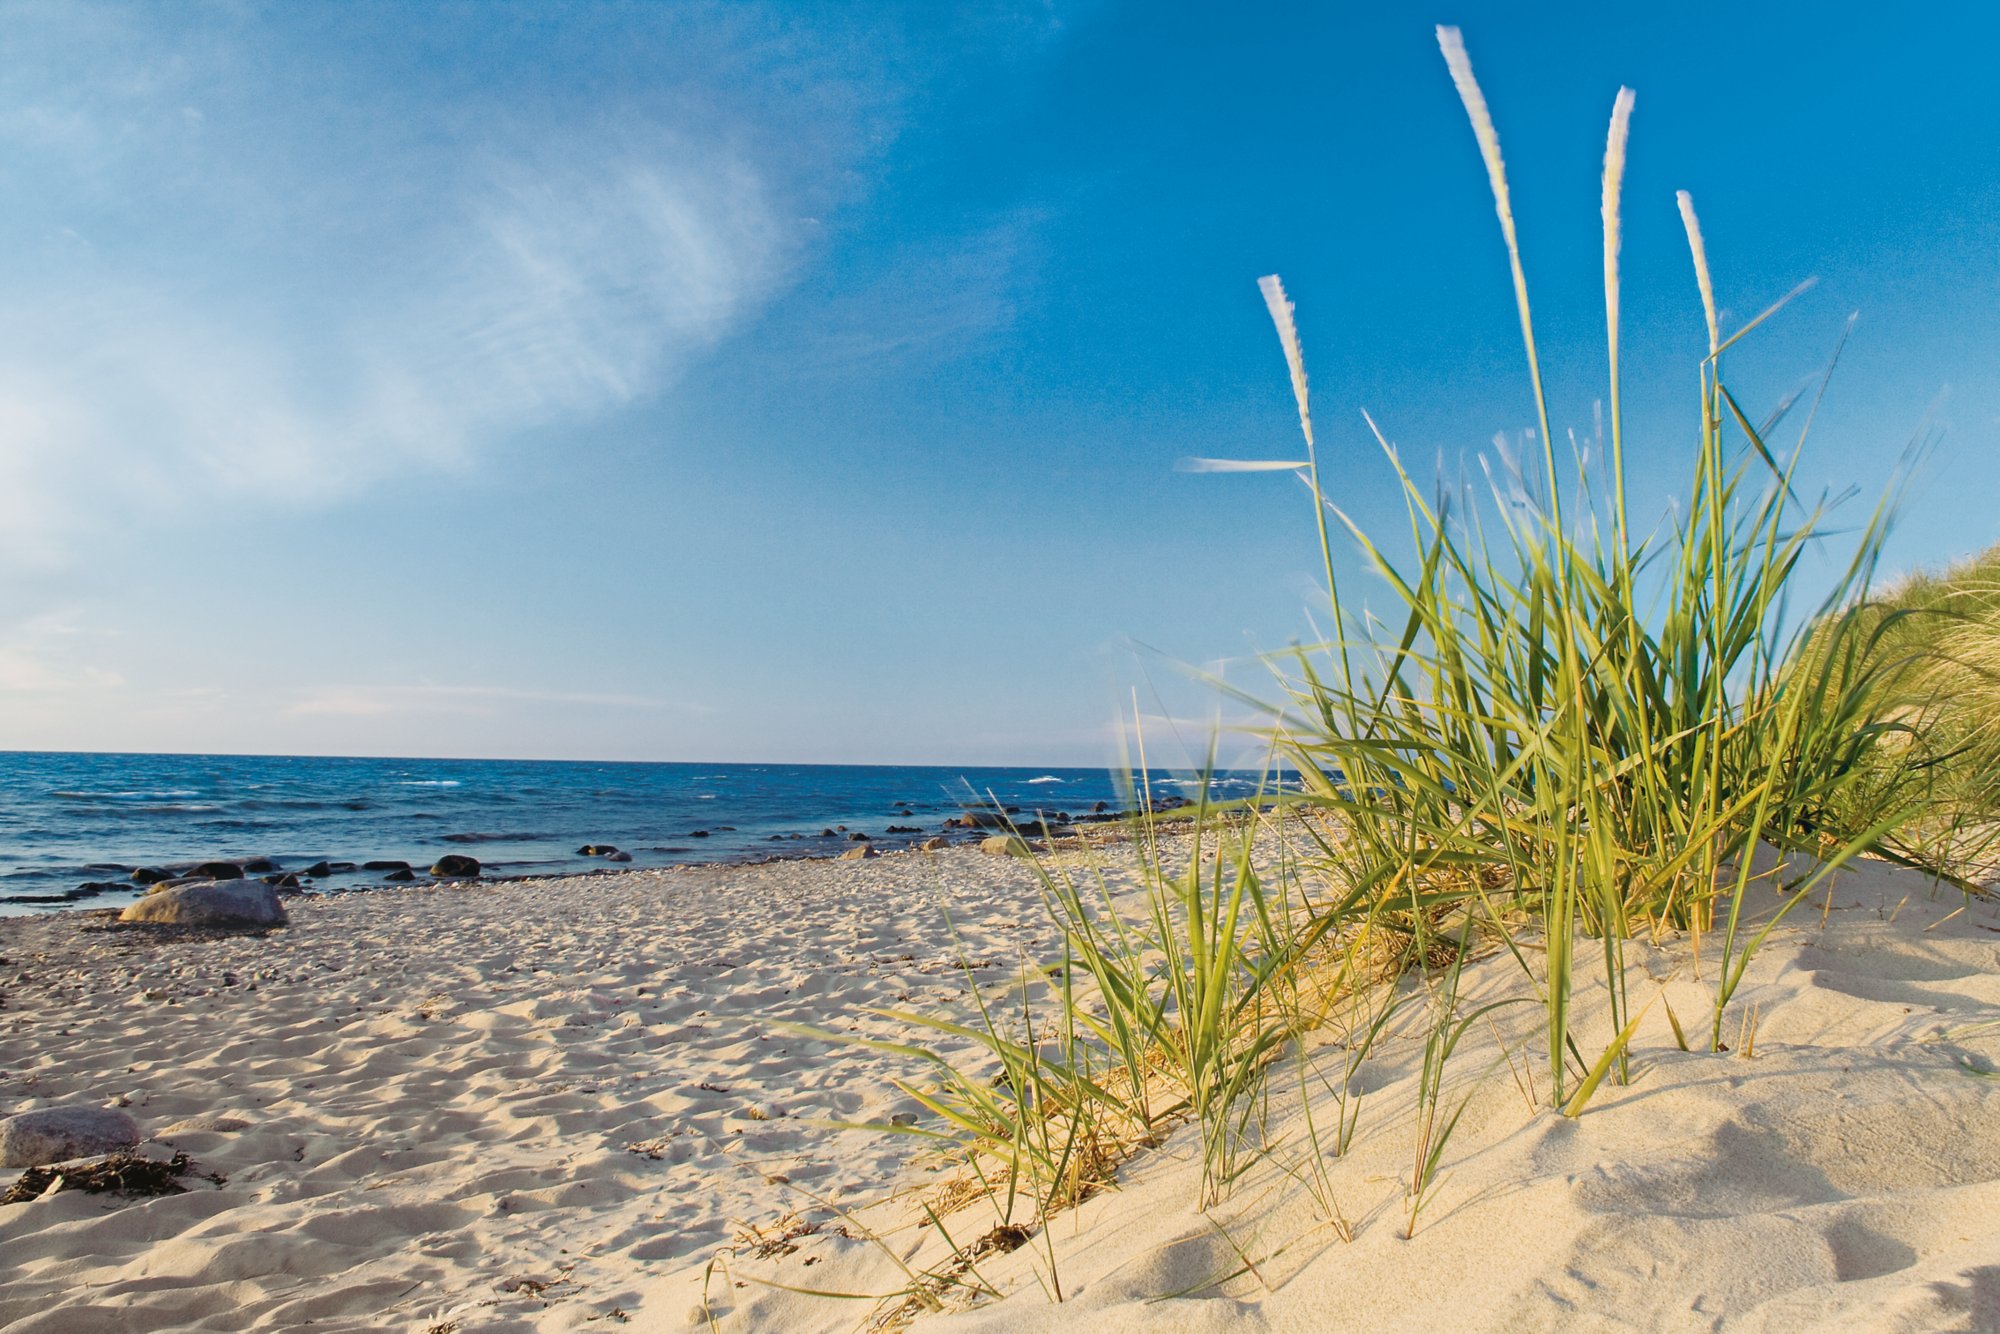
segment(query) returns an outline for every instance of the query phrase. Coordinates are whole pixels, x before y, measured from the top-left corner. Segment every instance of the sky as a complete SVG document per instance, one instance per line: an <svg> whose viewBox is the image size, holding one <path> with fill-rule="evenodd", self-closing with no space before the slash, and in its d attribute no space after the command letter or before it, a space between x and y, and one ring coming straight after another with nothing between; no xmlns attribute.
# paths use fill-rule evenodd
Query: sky
<svg viewBox="0 0 2000 1334"><path fill-rule="evenodd" d="M1811 490L1859 487L1858 524L1915 437L1930 441L1888 548L1892 568L1934 565L2000 541L2000 115L1989 93L2000 12L1986 5L1401 5L610 3L28 3L0 2L0 749L901 763L1113 764L1122 711L1156 715L1158 738L1198 750L1214 698L1189 665L1263 690L1261 655L1313 634L1324 603L1310 499L1290 476L1190 474L1177 459L1296 457L1297 415L1257 278L1280 273L1297 305L1328 490L1367 527L1403 522L1364 408L1418 466L1468 467L1534 419L1505 258L1477 148L1436 46L1437 22L1461 26L1506 151L1556 430L1587 434L1606 389L1598 198L1606 121L1619 86L1637 89L1625 202L1625 401L1633 515L1663 516L1687 468L1705 334L1674 194L1688 189L1700 211L1725 323L1739 323L1810 276L1818 284L1730 355L1737 396L1767 406L1815 376L1858 314L1800 473ZM1344 545L1343 578L1369 578Z"/></svg>

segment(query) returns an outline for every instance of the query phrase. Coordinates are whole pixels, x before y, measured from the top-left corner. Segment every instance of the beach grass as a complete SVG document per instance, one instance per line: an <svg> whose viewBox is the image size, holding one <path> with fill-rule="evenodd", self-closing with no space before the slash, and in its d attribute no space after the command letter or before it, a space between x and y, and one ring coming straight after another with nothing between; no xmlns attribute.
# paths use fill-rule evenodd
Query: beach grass
<svg viewBox="0 0 2000 1334"><path fill-rule="evenodd" d="M1628 942L1682 937L1708 966L1709 1008L1694 1036L1669 1012L1678 1046L1718 1052L1751 959L1783 917L1854 857L1876 855L1966 884L1968 838L1991 817L2000 728L1955 702L2000 698L2000 556L1876 598L1873 587L1897 493L1892 485L1854 533L1835 536L1830 498L1802 499L1799 478L1818 396L1753 419L1728 384L1725 354L1810 284L1801 284L1736 331L1722 328L1707 244L1691 197L1677 196L1706 343L1688 430L1649 436L1648 451L1676 450L1686 472L1673 514L1641 533L1628 516L1620 338L1623 175L1636 97L1624 88L1613 99L1601 181L1608 434L1596 458L1555 444L1501 139L1459 32L1440 27L1438 42L1486 167L1519 319L1535 425L1486 461L1481 483L1424 485L1371 417L1366 424L1404 503L1407 533L1374 532L1326 494L1296 308L1276 275L1260 280L1296 401L1304 460L1195 462L1205 472L1296 470L1309 491L1332 630L1320 641L1272 657L1278 699L1215 682L1259 714L1274 773L1296 778L1244 803L1195 802L1187 840L1170 857L1149 812L1133 829L1143 892L1121 902L1087 865L1037 863L1061 951L972 1026L918 1014L911 1021L975 1041L986 1061L957 1067L913 1046L939 1077L910 1089L941 1120L939 1135L991 1172L1003 1222L1039 1224L1111 1180L1120 1161L1185 1122L1199 1134L1199 1208L1224 1196L1247 1162L1293 1152L1292 1179L1325 1187L1316 1165L1351 1148L1361 1124L1360 1066L1392 1027L1424 1043L1404 1211L1410 1236L1435 1193L1465 1095L1451 1093L1446 1071L1461 1038L1499 1003L1460 995L1461 968L1474 953L1511 952L1540 1016L1539 1058L1514 1071L1529 1102L1572 1117L1630 1074L1630 1045L1648 1002L1626 961ZM1308 1144L1285 1149L1260 1134L1278 1070L1306 1032L1331 1033L1346 1048L1345 1077L1330 1082L1298 1065ZM1800 615L1807 555L1837 555L1836 573ZM1338 577L1350 547L1369 569L1370 613ZM1595 1029L1574 1018L1581 989L1601 987L1611 1003ZM1336 1234L1353 1235L1328 1189L1319 1191Z"/></svg>

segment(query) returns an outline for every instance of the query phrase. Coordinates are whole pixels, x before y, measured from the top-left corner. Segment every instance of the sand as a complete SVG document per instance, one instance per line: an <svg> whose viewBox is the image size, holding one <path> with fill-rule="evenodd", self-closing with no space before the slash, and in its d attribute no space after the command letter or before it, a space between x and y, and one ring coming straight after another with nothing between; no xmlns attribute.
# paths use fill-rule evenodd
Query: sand
<svg viewBox="0 0 2000 1334"><path fill-rule="evenodd" d="M124 1105L163 1151L181 1149L228 1184L130 1204L74 1193L0 1210L0 1328L12 1331L313 1328L317 1330L570 1328L623 1310L643 1327L662 1327L651 1279L705 1263L718 1247L816 1203L875 1199L901 1179L916 1147L909 1138L834 1130L814 1121L883 1121L916 1108L889 1081L909 1064L875 1052L798 1038L773 1024L802 1021L891 1038L908 1030L865 1013L872 1006L965 1004L955 936L984 978L1048 940L1031 874L1013 860L960 851L451 888L415 888L292 900L290 926L267 935L188 940L104 925L80 913L0 921L0 1115L73 1100ZM184 1128L203 1116L247 1121L237 1132ZM677 1295L668 1323L679 1328L690 1300Z"/></svg>
<svg viewBox="0 0 2000 1334"><path fill-rule="evenodd" d="M123 1203L68 1193L0 1210L0 1329L372 1329L862 1329L893 1303L806 1296L770 1284L883 1296L906 1282L888 1251L921 1268L945 1253L898 1192L934 1190L941 1179L915 1140L823 1125L917 1111L888 1081L910 1067L891 1055L800 1038L771 1021L800 1020L891 1038L910 1034L867 1006L968 1006L938 902L997 995L1014 960L1051 942L1026 868L958 849L942 853L299 900L290 927L267 936L198 940L95 931L81 914L0 922L0 1113L71 1100L124 1103L157 1142L228 1178L178 1196ZM1221 1204L1201 1210L1191 1136L1183 1129L1022 1250L981 1259L978 1274L1005 1298L918 1322L937 1330L1712 1329L1997 1329L2000 1318L2000 909L1876 866L1847 875L1780 926L1749 971L1730 1016L1725 1055L1679 1051L1666 1008L1698 1039L1716 976L1713 940L1632 948L1633 1001L1646 1005L1629 1086L1606 1084L1576 1121L1541 1107L1515 1076L1540 1029L1532 1006L1508 1006L1469 1036L1450 1066L1448 1102L1467 1101L1436 1192L1408 1239L1404 1195L1414 1130L1417 1006L1362 1068L1360 1129L1350 1153L1323 1163L1350 1242L1317 1199L1296 1097L1274 1097L1261 1157ZM1466 990L1481 1000L1524 994L1520 967L1501 954L1467 969ZM992 1206L974 1202L945 1219L961 1241L993 1225ZM1333 1079L1345 1053L1326 1035L1302 1055ZM1600 999L1579 1005L1587 1046L1606 1037ZM235 1132L175 1126L216 1115L249 1123Z"/></svg>

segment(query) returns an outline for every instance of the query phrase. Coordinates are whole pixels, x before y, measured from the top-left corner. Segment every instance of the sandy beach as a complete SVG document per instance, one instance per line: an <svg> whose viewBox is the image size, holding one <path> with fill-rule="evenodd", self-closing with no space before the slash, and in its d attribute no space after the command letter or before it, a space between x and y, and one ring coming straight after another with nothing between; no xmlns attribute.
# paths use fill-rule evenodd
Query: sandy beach
<svg viewBox="0 0 2000 1334"><path fill-rule="evenodd" d="M1029 872L1013 860L961 851L461 887L430 887L292 900L291 925L268 934L191 938L114 928L81 912L0 921L0 1115L71 1101L125 1106L160 1148L182 1149L229 1184L119 1205L77 1192L0 1210L0 1326L11 1330L568 1328L620 1309L677 1327L700 1290L668 1299L657 1280L791 1214L876 1199L904 1180L910 1140L828 1129L811 1121L884 1121L913 1107L888 1082L908 1062L786 1035L777 1022L830 1024L872 1036L907 1036L868 1007L954 1004L963 990L955 938L987 978L1049 940ZM191 1128L215 1116L247 1123L234 1132Z"/></svg>
<svg viewBox="0 0 2000 1334"><path fill-rule="evenodd" d="M912 1206L939 1178L912 1138L832 1128L919 1110L890 1084L907 1059L798 1037L784 1021L907 1041L910 1029L866 1010L896 1004L966 1014L959 950L998 995L1019 960L1052 944L1030 870L1014 859L957 851L304 898L273 933L202 938L123 928L79 912L0 922L0 1114L77 1101L126 1107L150 1137L146 1152L182 1151L225 1185L190 1176L186 1194L127 1202L71 1191L0 1209L0 1327L11 1331L294 1328L486 1331L600 1327L858 1330L900 1303L806 1296L787 1287L886 1296L906 1282L888 1251L919 1268L944 1256ZM1421 1025L1394 1030L1366 1065L1356 1143L1326 1173L1353 1240L1341 1240L1306 1182L1297 1101L1277 1078L1262 1159L1216 1208L1197 1210L1193 1151L1183 1130L1029 1245L977 1268L1006 1299L924 1321L962 1329L1752 1328L1991 1329L2000 1313L2000 909L1870 866L1786 920L1755 960L1737 1007L1757 1014L1747 1045L1732 1011L1730 1054L1681 1053L1666 1014L1703 1015L1708 987L1684 940L1632 946L1636 994L1653 1005L1634 1044L1633 1083L1605 1087L1578 1121L1560 1117L1510 1075L1536 1028L1534 1006L1498 1011L1453 1060L1452 1097L1470 1096L1434 1200L1408 1240L1402 1204ZM1519 965L1498 953L1467 970L1469 998L1524 992ZM993 1225L993 1205L974 1201L946 1221L973 1237ZM1328 1032L1307 1041L1308 1070L1342 1057Z"/></svg>

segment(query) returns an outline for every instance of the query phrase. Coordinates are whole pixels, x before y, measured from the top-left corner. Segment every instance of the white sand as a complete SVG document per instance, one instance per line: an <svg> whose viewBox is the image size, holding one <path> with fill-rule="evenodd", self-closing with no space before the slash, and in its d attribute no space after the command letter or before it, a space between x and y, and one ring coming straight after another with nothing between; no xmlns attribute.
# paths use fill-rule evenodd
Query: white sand
<svg viewBox="0 0 2000 1334"><path fill-rule="evenodd" d="M948 894L967 954L997 984L1025 948L1044 949L1049 938L1030 873L1010 860L957 851L457 888L417 888L293 901L291 926L266 937L163 941L136 930L105 932L79 913L0 921L0 1115L65 1101L122 1102L146 1131L228 1178L228 1186L119 1205L77 1192L0 1210L0 1328L12 1331L313 1328L317 1330L572 1328L621 1307L643 1328L663 1324L647 1278L702 1264L740 1231L825 1200L872 1200L892 1186L914 1149L910 1139L813 1127L807 1120L882 1120L914 1106L888 1083L908 1062L777 1032L767 1021L792 1020L906 1037L906 1028L862 1013L869 1006L962 1004L963 980L936 895ZM249 1121L245 1131L165 1133L184 1119L218 1114Z"/></svg>
<svg viewBox="0 0 2000 1334"><path fill-rule="evenodd" d="M895 1059L803 1040L747 1021L786 1018L899 1035L863 1006L965 1004L930 887L945 885L970 957L1003 964L1050 943L1027 871L1005 860L960 852L465 889L421 889L298 903L291 928L262 939L137 943L137 933L87 934L79 917L0 921L0 1113L61 1101L127 1099L144 1126L230 1181L122 1206L74 1193L0 1210L0 1329L454 1329L689 1328L703 1298L724 1329L865 1328L875 1305L800 1296L755 1282L885 1294L904 1280L878 1247L827 1228L780 1256L712 1255L791 1210L826 1221L802 1192L856 1206L901 1187L935 1184L907 1140L813 1127L807 1119L882 1119L911 1106L887 1084ZM1934 894L1917 878L1873 870L1841 877L1824 927L1819 898L1781 926L1750 971L1731 1016L1759 1007L1754 1056L1681 1054L1657 1002L1641 1026L1630 1087L1604 1086L1578 1122L1531 1106L1498 1056L1537 1041L1538 1013L1519 1005L1469 1036L1451 1065L1452 1098L1471 1096L1414 1241L1402 1237L1419 1035L1407 1026L1366 1067L1359 1138L1326 1172L1356 1239L1340 1241L1300 1182L1309 1150L1292 1099L1274 1100L1269 1154L1218 1208L1201 1213L1185 1130L1026 1248L978 1267L1007 1300L924 1323L942 1329L2000 1329L2000 1077L2000 916L1994 904ZM1685 941L1631 950L1634 1003L1663 994L1698 1040L1716 972L1712 939L1697 978ZM896 1203L860 1211L899 1253L934 1261L942 1248ZM1483 999L1522 992L1519 967L1502 955L1467 969L1467 991ZM241 1116L250 1129L161 1134L184 1117ZM992 1226L991 1209L975 1204L946 1219L962 1242ZM1583 1001L1581 1040L1593 1053L1606 1037L1600 1003ZM1049 1244L1066 1301L1051 1305ZM1325 1044L1312 1057L1331 1072L1342 1053Z"/></svg>
<svg viewBox="0 0 2000 1334"><path fill-rule="evenodd" d="M1341 1241L1309 1191L1311 1147L1293 1095L1275 1097L1266 1158L1216 1208L1199 1212L1196 1147L1185 1129L1027 1247L977 1266L1006 1299L919 1326L956 1331L1291 1330L2000 1330L2000 1075L2000 905L1934 892L1921 878L1872 868L1840 877L1822 926L1822 895L1784 921L1750 969L1724 1034L1736 1046L1741 1013L1757 1006L1753 1055L1682 1053L1661 1004L1653 1004L1634 1043L1634 1082L1603 1086L1577 1121L1529 1103L1499 1052L1503 1040L1516 1058L1542 1040L1539 1008L1519 1005L1478 1026L1452 1060L1447 1106L1471 1098L1445 1153L1442 1185L1406 1240L1404 1202L1414 1142L1415 1079L1423 1045L1416 1014L1362 1069L1360 1132L1348 1156L1326 1162L1328 1182L1356 1236ZM1712 937L1698 978L1687 941L1630 950L1635 1006L1664 993L1699 1048L1716 971ZM809 1272L825 1288L886 1291L903 1281L890 1263L862 1252L802 1272L802 1255L733 1268L796 1284ZM809 1300L755 1286L737 1292L740 1324L757 1328L837 1327ZM1526 994L1519 965L1503 954L1466 970L1473 1000ZM1610 1035L1600 994L1582 999L1580 1041L1593 1056ZM936 1241L908 1228L891 1236L922 1267L942 1256ZM977 1205L947 1219L961 1242L980 1236L996 1217ZM1345 1053L1322 1043L1311 1059L1335 1081ZM1315 1104L1322 1135L1333 1123L1330 1097Z"/></svg>

